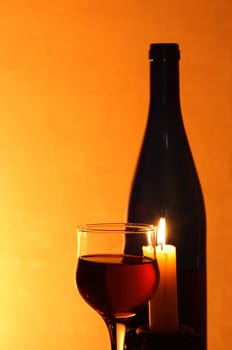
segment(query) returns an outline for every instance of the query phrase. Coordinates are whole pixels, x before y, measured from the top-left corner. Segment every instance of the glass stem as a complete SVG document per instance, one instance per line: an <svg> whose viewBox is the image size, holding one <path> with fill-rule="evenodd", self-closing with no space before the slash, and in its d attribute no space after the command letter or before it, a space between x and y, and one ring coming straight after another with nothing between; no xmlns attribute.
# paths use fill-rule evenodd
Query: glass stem
<svg viewBox="0 0 232 350"><path fill-rule="evenodd" d="M125 324L107 320L106 322L107 326L110 336L111 346L111 350L124 350L125 337L126 331L126 326Z"/></svg>

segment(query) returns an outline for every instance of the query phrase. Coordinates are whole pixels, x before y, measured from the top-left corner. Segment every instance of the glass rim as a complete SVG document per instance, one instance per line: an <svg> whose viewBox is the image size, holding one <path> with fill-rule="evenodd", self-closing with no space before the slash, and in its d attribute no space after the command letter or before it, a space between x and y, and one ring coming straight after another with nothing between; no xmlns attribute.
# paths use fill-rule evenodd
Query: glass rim
<svg viewBox="0 0 232 350"><path fill-rule="evenodd" d="M150 230L155 231L156 227L152 224L143 223L131 222L101 222L99 223L94 223L79 225L78 224L77 229L80 233L81 232L102 233L117 232L125 233L126 230L126 234L142 234L152 231ZM130 229L135 229L135 231L130 231Z"/></svg>

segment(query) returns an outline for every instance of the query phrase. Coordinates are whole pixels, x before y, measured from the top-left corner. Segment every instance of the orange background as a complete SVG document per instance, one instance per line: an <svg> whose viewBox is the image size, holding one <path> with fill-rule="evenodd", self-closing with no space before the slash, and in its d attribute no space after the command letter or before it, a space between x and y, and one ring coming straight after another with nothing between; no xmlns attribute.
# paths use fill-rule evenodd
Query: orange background
<svg viewBox="0 0 232 350"><path fill-rule="evenodd" d="M0 250L0 350L61 350L84 349L109 350L108 334L102 320L81 299L76 290L74 280L76 245L76 225L87 222L116 220L123 221L125 217L130 186L147 116L149 82L148 47L151 42L170 41L179 42L181 49L181 93L184 121L205 196L208 221L208 278L209 350L230 348L232 327L232 258L231 211L232 149L231 142L232 114L231 96L232 70L232 4L230 0L193 1L175 0L119 0L115 1L91 0L56 0L35 2L27 0L0 1Z"/></svg>

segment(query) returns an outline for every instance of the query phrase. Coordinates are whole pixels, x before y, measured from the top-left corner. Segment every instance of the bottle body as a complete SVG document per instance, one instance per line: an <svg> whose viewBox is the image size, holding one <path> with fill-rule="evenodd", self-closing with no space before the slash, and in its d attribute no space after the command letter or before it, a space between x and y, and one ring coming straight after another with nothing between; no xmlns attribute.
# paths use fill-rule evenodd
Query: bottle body
<svg viewBox="0 0 232 350"><path fill-rule="evenodd" d="M206 338L206 222L203 195L184 127L181 112L179 94L179 52L177 44L152 44L150 52L150 72L151 76L149 116L133 182L130 197L128 211L128 222L145 222L157 225L161 217L165 217L167 224L167 242L176 246L177 264L178 311L180 325L189 327ZM133 249L133 242L128 241L125 249Z"/></svg>

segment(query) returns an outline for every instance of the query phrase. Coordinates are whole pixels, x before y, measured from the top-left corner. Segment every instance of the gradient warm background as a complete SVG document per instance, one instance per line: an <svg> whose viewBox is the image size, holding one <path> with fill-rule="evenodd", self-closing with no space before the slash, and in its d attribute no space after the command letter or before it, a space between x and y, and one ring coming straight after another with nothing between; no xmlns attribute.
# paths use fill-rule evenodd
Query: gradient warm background
<svg viewBox="0 0 232 350"><path fill-rule="evenodd" d="M97 221L124 220L131 181L147 117L148 103L149 66L147 56L150 42L179 42L182 51L181 70L181 92L184 121L204 191L208 221L208 278L209 350L226 350L230 348L232 329L232 236L231 232L232 162L231 130L232 126L232 2L228 0L161 0L120 0L114 1L92 0L41 0L37 2L26 0L0 0L0 251L0 350L105 350L109 349L108 335L101 318L83 302L76 291L74 281L77 224Z"/></svg>

